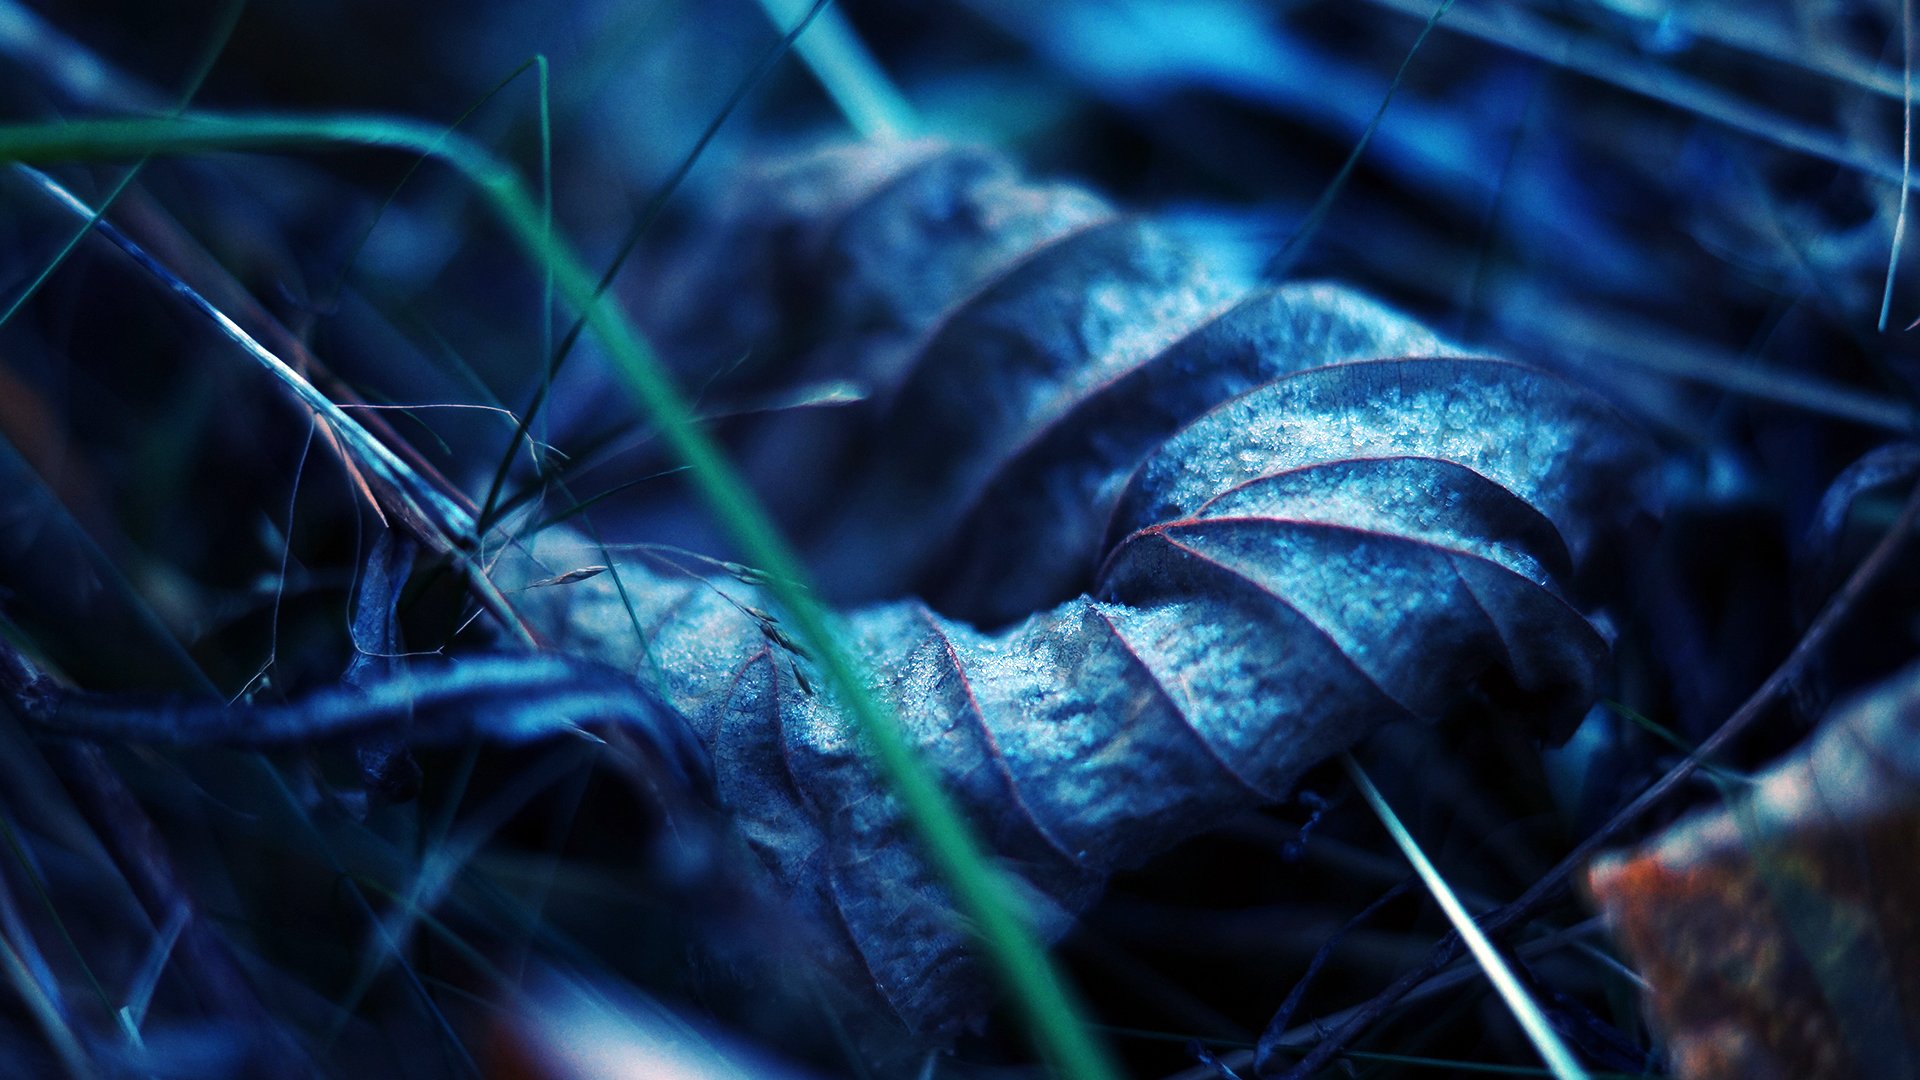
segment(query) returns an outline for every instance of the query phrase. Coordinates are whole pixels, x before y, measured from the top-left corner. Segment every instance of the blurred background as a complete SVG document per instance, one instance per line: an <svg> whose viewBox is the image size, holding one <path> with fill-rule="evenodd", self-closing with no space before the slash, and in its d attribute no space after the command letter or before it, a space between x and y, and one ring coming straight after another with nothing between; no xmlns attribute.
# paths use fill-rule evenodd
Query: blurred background
<svg viewBox="0 0 1920 1080"><path fill-rule="evenodd" d="M1339 280L1382 298L1464 344L1559 369L1613 397L1662 441L1665 528L1607 570L1617 685L1569 750L1546 755L1500 730L1467 745L1383 747L1387 787L1457 885L1495 899L1515 895L1684 747L1708 734L1770 670L1895 509L1914 473L1920 266L1902 221L1912 25L1898 3L1845 0L1339 0L931 0L832 4L786 49L805 2L171 3L0 1L0 108L9 122L194 109L395 114L462 131L550 191L554 222L641 320L689 300L681 268L726 254L700 214L759 156L861 133L907 133L998 146L1038 177L1070 179L1179 229L1245 275ZM47 182L93 206L251 332L370 406L394 436L476 503L538 491L533 455L501 461L571 313L545 311L542 282L455 174L395 152L164 158L0 175L0 603L6 632L82 687L280 698L339 678L351 591L377 523L305 414L162 278L94 235L41 280L82 221ZM651 783L644 763L542 749L535 766L478 749L427 757L418 799L372 800L324 756L48 747L0 730L5 936L42 946L15 966L87 1000L54 1003L85 1039L128 1025L118 987L146 987L124 1063L149 1075L240 1075L282 1050L321 1071L575 1075L555 1052L594 1015L654 1031L657 1012L720 1030L795 1068L858 1074L799 992L745 975L760 902L731 870L716 826ZM1359 806L1318 799L1330 776L1294 804L1235 824L1122 881L1063 952L1137 1075L1168 1075L1255 1036L1316 951L1404 873ZM707 543L590 339L579 341L531 432L572 496L547 508L610 539ZM1920 634L1920 575L1880 589L1741 756L1754 763L1799 739L1826 702L1911 658ZM1584 938L1540 960L1540 980L1598 1068L1658 1072L1626 982ZM1415 891L1348 936L1303 1001L1301 1020L1353 1005L1422 957L1443 924ZM1469 986L1396 1013L1373 1049L1497 1067L1534 1062L1496 1003ZM412 649L458 649L484 636L454 578L418 573L403 615ZM44 1018L10 1000L0 1007L0 1059L33 1073L59 1068ZM997 1018L937 1075L1013 1075L1029 1068L1019 1036ZM665 357L711 413L754 405L710 357ZM559 987L523 1016L503 1006L502 985ZM1416 1075L1427 1065L1355 1056L1349 1068ZM195 919L171 916L176 895L195 896Z"/></svg>

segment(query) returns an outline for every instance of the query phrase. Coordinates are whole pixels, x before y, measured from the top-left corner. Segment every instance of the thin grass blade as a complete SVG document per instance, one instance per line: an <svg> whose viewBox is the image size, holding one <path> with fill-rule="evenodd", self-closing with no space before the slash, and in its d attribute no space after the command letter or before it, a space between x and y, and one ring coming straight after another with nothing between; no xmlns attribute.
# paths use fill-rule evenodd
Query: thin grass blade
<svg viewBox="0 0 1920 1080"><path fill-rule="evenodd" d="M1342 752L1340 759L1346 772L1463 939L1554 1076L1562 1080L1588 1080L1588 1075L1553 1029L1544 1012L1520 984L1507 963L1484 934L1351 753Z"/></svg>

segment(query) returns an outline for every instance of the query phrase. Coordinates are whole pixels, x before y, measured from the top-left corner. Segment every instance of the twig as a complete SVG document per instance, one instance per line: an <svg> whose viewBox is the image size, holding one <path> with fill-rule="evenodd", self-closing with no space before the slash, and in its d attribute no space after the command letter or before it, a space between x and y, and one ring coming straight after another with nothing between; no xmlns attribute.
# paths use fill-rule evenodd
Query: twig
<svg viewBox="0 0 1920 1080"><path fill-rule="evenodd" d="M678 716L627 674L592 662L550 654L490 654L442 665L410 667L364 687L327 688L285 703L237 705L175 696L94 694L60 687L38 673L6 643L0 641L0 692L12 698L25 722L40 733L64 737L170 745L213 744L253 749L303 744L395 730L417 743L459 743L478 737L513 744L581 731L583 723L609 723L633 729L690 788L709 789L712 777L704 749Z"/></svg>
<svg viewBox="0 0 1920 1080"><path fill-rule="evenodd" d="M1426 22L1405 55L1376 110L1336 174L1323 190L1299 226L1265 268L1264 276L1273 280L1284 278L1309 240L1315 234L1367 148L1403 83L1413 60L1436 27L1452 8L1457 0L1442 0L1431 11Z"/></svg>
<svg viewBox="0 0 1920 1080"><path fill-rule="evenodd" d="M1342 1024L1357 1014L1361 1006L1353 1006L1291 1027L1277 1037L1268 1040L1273 1048L1308 1048L1321 1040L1329 1027ZM1601 929L1601 920L1595 917L1514 946L1512 951L1518 958L1531 959L1564 947L1580 945L1579 939ZM1409 1003L1428 999L1484 977L1483 971L1472 963L1456 963L1420 983L1401 1000ZM1220 1062L1234 1068L1251 1067L1258 1049L1246 1047L1218 1057ZM1202 1065L1167 1076L1163 1080L1209 1080L1217 1074Z"/></svg>
<svg viewBox="0 0 1920 1080"><path fill-rule="evenodd" d="M1310 961L1306 969L1270 1020L1260 1039L1260 1051L1257 1060L1264 1062L1281 1045L1299 1005L1312 981L1325 964L1339 943L1388 904L1406 894L1417 881L1417 877L1409 876L1401 880L1355 915L1323 942Z"/></svg>

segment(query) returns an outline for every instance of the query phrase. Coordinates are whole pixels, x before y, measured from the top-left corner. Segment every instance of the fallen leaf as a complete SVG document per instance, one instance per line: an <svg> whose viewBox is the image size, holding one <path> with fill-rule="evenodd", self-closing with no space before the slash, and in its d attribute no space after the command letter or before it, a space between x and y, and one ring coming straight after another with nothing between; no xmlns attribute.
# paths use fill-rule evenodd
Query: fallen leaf
<svg viewBox="0 0 1920 1080"><path fill-rule="evenodd" d="M742 195L723 271L736 279L706 324L767 338L714 347L723 356L818 336L792 378L852 377L874 389L869 402L833 413L770 420L748 453L786 466L771 497L831 508L811 549L834 597L928 596L847 610L842 626L882 698L1027 897L1032 920L1057 936L1111 875L1245 809L1280 799L1300 773L1396 716L1433 720L1463 708L1514 715L1562 733L1587 709L1607 649L1561 584L1635 508L1630 483L1647 456L1639 436L1602 399L1542 370L1450 349L1428 330L1355 293L1326 284L1252 288L1215 273L1197 251L1077 187L1027 184L995 154L918 144L840 148L773 169ZM720 793L776 880L809 917L829 970L919 1038L958 1031L988 1003L972 946L908 824L832 698L799 684L800 670L766 634L759 595L737 576L696 581L622 564L625 600L606 577L528 597L525 615L553 644L659 679L712 752ZM592 549L556 529L537 541L544 565L569 565Z"/></svg>
<svg viewBox="0 0 1920 1080"><path fill-rule="evenodd" d="M1914 872L1920 845L1920 665L1833 712L1812 737L1718 806L1686 817L1635 851L1604 856L1589 869L1588 884L1626 953L1651 985L1650 1006L1675 1073L1690 1080L1920 1076L1914 1033L1920 1030L1920 877Z"/></svg>

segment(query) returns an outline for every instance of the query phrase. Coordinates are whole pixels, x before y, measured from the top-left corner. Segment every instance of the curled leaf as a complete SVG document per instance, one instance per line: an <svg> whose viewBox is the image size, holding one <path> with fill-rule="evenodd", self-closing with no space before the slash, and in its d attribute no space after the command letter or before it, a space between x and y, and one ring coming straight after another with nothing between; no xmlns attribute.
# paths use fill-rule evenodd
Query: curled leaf
<svg viewBox="0 0 1920 1080"><path fill-rule="evenodd" d="M685 347L716 325L744 331L749 341L708 342L709 355L794 354L801 378L848 377L874 389L870 401L835 415L780 416L751 436L748 457L787 465L770 497L811 543L828 588L841 599L925 596L848 610L843 629L882 698L1027 896L1034 921L1057 935L1110 876L1244 809L1280 798L1300 773L1393 717L1433 720L1465 707L1520 715L1549 732L1564 730L1590 702L1605 644L1559 585L1633 509L1627 490L1646 448L1605 403L1547 372L1449 349L1420 326L1344 289L1316 284L1253 289L1216 273L1194 249L1078 188L1026 184L996 155L924 144L882 144L836 149L774 167L738 198L725 267L732 286L700 290L728 304L665 336ZM738 576L701 581L623 567L633 614L606 577L529 595L526 615L555 645L658 676L712 752L721 795L774 876L812 918L828 967L920 1036L950 1034L985 1004L969 939L838 705L806 686ZM556 531L539 542L545 565L577 565L589 549Z"/></svg>

